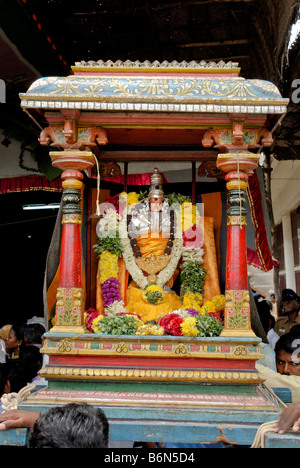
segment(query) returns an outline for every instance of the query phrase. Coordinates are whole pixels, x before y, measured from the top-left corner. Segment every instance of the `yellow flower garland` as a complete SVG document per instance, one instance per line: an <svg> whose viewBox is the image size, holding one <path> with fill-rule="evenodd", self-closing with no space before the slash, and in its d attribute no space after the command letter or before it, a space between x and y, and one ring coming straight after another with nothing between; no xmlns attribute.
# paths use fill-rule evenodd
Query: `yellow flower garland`
<svg viewBox="0 0 300 468"><path fill-rule="evenodd" d="M180 207L181 211L182 227L183 232L187 231L189 229L194 225L196 224L200 224L200 215L196 205L192 205L192 203L190 202L184 202Z"/></svg>
<svg viewBox="0 0 300 468"><path fill-rule="evenodd" d="M197 322L195 317L188 317L190 318L185 318L183 323L180 325L182 330L182 335L188 337L194 337L198 336L199 332L199 331L196 326L196 324Z"/></svg>
<svg viewBox="0 0 300 468"><path fill-rule="evenodd" d="M183 309L193 309L197 311L198 312L200 312L203 300L203 296L199 293L193 293L188 291L184 294L183 303Z"/></svg>
<svg viewBox="0 0 300 468"><path fill-rule="evenodd" d="M148 324L144 324L137 329L136 335L149 336L147 335L158 336L163 336L164 334L164 328L156 325Z"/></svg>
<svg viewBox="0 0 300 468"><path fill-rule="evenodd" d="M95 333L101 333L101 331L98 324L102 320L104 316L103 315L99 315L93 320L92 324L92 328Z"/></svg>
<svg viewBox="0 0 300 468"><path fill-rule="evenodd" d="M225 296L223 295L218 295L213 298L211 302L215 305L216 312L220 312L224 310L225 308Z"/></svg>
<svg viewBox="0 0 300 468"><path fill-rule="evenodd" d="M118 276L118 256L107 251L104 251L100 256L100 284L102 284L107 280L110 278L117 278Z"/></svg>
<svg viewBox="0 0 300 468"><path fill-rule="evenodd" d="M121 197L127 200L127 205L133 205L138 203L139 201L139 195L135 192L131 192L127 194L126 192L119 193Z"/></svg>
<svg viewBox="0 0 300 468"><path fill-rule="evenodd" d="M200 315L206 315L217 312L216 311L216 308L214 303L211 301L206 301L203 307L201 308Z"/></svg>

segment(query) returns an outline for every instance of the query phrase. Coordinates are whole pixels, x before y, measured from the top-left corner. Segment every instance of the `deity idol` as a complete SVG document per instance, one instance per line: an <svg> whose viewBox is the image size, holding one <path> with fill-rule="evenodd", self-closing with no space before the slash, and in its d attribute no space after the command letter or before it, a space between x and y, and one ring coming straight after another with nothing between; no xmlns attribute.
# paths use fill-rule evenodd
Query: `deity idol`
<svg viewBox="0 0 300 468"><path fill-rule="evenodd" d="M144 322L157 320L159 316L180 308L182 304L178 295L171 289L178 273L178 265L182 252L183 243L180 216L164 197L162 182L162 177L156 168L151 178L151 184L148 197L145 201L134 206L127 218L127 248L123 255L127 268L133 279L129 285L127 292L127 299L126 310L139 314ZM130 264L130 259L134 257L134 263ZM126 247L126 240L122 239Z"/></svg>
<svg viewBox="0 0 300 468"><path fill-rule="evenodd" d="M156 168L152 176L148 197L141 202L137 201L138 195L134 193L128 195L124 193L108 199L101 218L97 226L98 243L95 247L99 257L97 279L96 308L102 314L111 314L131 312L139 315L144 322L157 321L164 315L182 308L199 309L203 301L220 294L213 226L213 218L200 217L197 207L188 202L182 202L183 196L174 194L168 197L164 196L162 177ZM173 289L175 280L179 273L179 266L181 271L180 280L180 297ZM180 203L171 203L170 199L180 201Z"/></svg>

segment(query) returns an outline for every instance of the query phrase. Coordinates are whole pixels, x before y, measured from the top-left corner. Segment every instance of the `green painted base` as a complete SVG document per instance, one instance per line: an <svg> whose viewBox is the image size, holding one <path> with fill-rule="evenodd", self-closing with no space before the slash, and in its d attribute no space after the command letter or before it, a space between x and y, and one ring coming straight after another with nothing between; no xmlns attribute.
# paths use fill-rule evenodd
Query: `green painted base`
<svg viewBox="0 0 300 468"><path fill-rule="evenodd" d="M141 382L137 383L123 382L114 383L112 382L90 381L51 380L48 384L48 390L87 391L115 391L117 387L119 392L127 392L156 393L175 393L184 394L188 393L195 394L208 394L215 393L221 395L231 394L242 395L255 395L257 387L256 385L250 386L221 386L223 385L214 386L207 384L188 384L180 383L176 384L160 383L145 383Z"/></svg>

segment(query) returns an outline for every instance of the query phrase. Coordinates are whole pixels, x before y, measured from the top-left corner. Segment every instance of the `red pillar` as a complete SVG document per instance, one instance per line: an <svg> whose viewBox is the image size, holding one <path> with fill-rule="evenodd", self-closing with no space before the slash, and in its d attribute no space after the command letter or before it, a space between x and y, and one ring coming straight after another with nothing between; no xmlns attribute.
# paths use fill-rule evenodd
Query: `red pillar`
<svg viewBox="0 0 300 468"><path fill-rule="evenodd" d="M249 176L257 166L260 155L244 152L242 153L231 153L219 155L217 163L218 168L227 173L226 177L228 194L227 227L227 250L226 273L226 289L225 324L222 336L253 336L254 334L251 328L250 295L248 288L247 257L246 230L246 211L244 206L246 199L246 193Z"/></svg>
<svg viewBox="0 0 300 468"><path fill-rule="evenodd" d="M82 182L83 176L81 171L94 166L94 157L92 153L88 151L70 151L56 152L50 153L53 165L64 170L61 176L63 180L62 210L63 214L62 219L62 231L60 264L59 285L57 291L55 326L50 332L58 332L83 333L85 329L84 324L85 298L85 291L82 281L82 262L81 229L82 217L81 204Z"/></svg>

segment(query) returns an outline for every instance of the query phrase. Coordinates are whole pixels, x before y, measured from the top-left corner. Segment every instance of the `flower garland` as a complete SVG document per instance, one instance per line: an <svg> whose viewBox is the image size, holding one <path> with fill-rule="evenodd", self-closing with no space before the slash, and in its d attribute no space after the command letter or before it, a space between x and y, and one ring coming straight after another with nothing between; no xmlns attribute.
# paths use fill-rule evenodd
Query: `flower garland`
<svg viewBox="0 0 300 468"><path fill-rule="evenodd" d="M223 315L224 309L220 310L221 306L225 308L225 296L217 296L211 301L206 301L209 302L219 304L219 309L216 313L216 307L210 310L210 304L205 303L205 304L200 313L194 309L180 309L165 315L159 319L158 325L164 328L166 334L176 336L199 337L206 337L219 336L223 328Z"/></svg>
<svg viewBox="0 0 300 468"><path fill-rule="evenodd" d="M183 224L185 227L183 234L183 247L181 271L181 294L183 297L183 302L184 308L192 308L200 312L203 300L204 286L206 275L206 270L202 267L204 254L203 243L204 239L203 232L203 227L201 224L200 214L196 206L186 202L182 204L183 216Z"/></svg>
<svg viewBox="0 0 300 468"><path fill-rule="evenodd" d="M118 274L118 256L107 251L104 251L100 256L100 260L99 258L100 264L99 268L100 270L100 282L102 286L108 279L112 278L117 278Z"/></svg>
<svg viewBox="0 0 300 468"><path fill-rule="evenodd" d="M190 291L186 291L184 295L183 300L183 308L186 309L191 309L196 310L198 314L199 313L201 312L201 308L203 301L203 297L201 293L194 293Z"/></svg>
<svg viewBox="0 0 300 468"><path fill-rule="evenodd" d="M163 290L164 289L159 286L155 284L150 284L152 285L147 286L142 295L144 302L154 305L160 304L164 302L164 299L165 295Z"/></svg>
<svg viewBox="0 0 300 468"><path fill-rule="evenodd" d="M95 332L104 334L109 335L135 335L139 327L144 323L136 317L138 316L131 315L127 314L129 315L111 317L107 317L100 315L95 319L94 319L92 327Z"/></svg>
<svg viewBox="0 0 300 468"><path fill-rule="evenodd" d="M102 295L105 309L109 306L113 304L115 302L119 303L121 300L119 288L120 284L119 280L113 277L111 277L103 283L102 288Z"/></svg>
<svg viewBox="0 0 300 468"><path fill-rule="evenodd" d="M142 270L137 266L128 233L126 220L124 216L120 223L120 237L123 250L123 257L128 271L135 283L142 289L146 289L149 285L147 277L145 277ZM181 257L183 248L183 240L180 225L176 229L176 236L173 243L172 254L171 252L170 260L167 265L157 276L156 285L162 288L170 279L173 275Z"/></svg>
<svg viewBox="0 0 300 468"><path fill-rule="evenodd" d="M225 306L225 297L220 295L203 304L204 283L206 272L202 265L204 253L203 246L203 232L200 225L200 216L196 207L183 197L179 210L181 223L176 222L176 234L173 244L169 263L157 276L156 284L149 284L141 269L136 265L134 255L127 228L127 214L126 205L130 209L142 199L134 191L130 194L120 194L107 200L107 205L97 226L98 242L94 247L99 257L100 280L104 305L104 316L92 308L85 312L85 321L87 328L90 332L116 335L155 335L159 336L168 335L194 337L219 336L223 326L223 314ZM153 324L144 324L140 317L127 311L120 297L118 274L118 259L122 255L128 272L139 287L144 290L143 299L148 303L159 306L164 300L164 294L163 287L173 275L182 256L181 273L181 280L182 308L161 317L157 325Z"/></svg>
<svg viewBox="0 0 300 468"><path fill-rule="evenodd" d="M146 335L161 336L166 335L192 337L206 337L219 336L223 327L223 315L224 309L220 309L225 306L225 296L215 296L209 304L205 303L204 307L206 311L205 315L201 315L196 309L179 309L162 316L159 320L157 325L152 323L144 324L139 316L135 314L127 312L122 302L115 302L106 309L106 317L93 309L88 309L85 313L85 323L89 331L93 333L101 333L111 335ZM216 304L219 306L212 308L211 304ZM210 312L207 311L211 308Z"/></svg>

